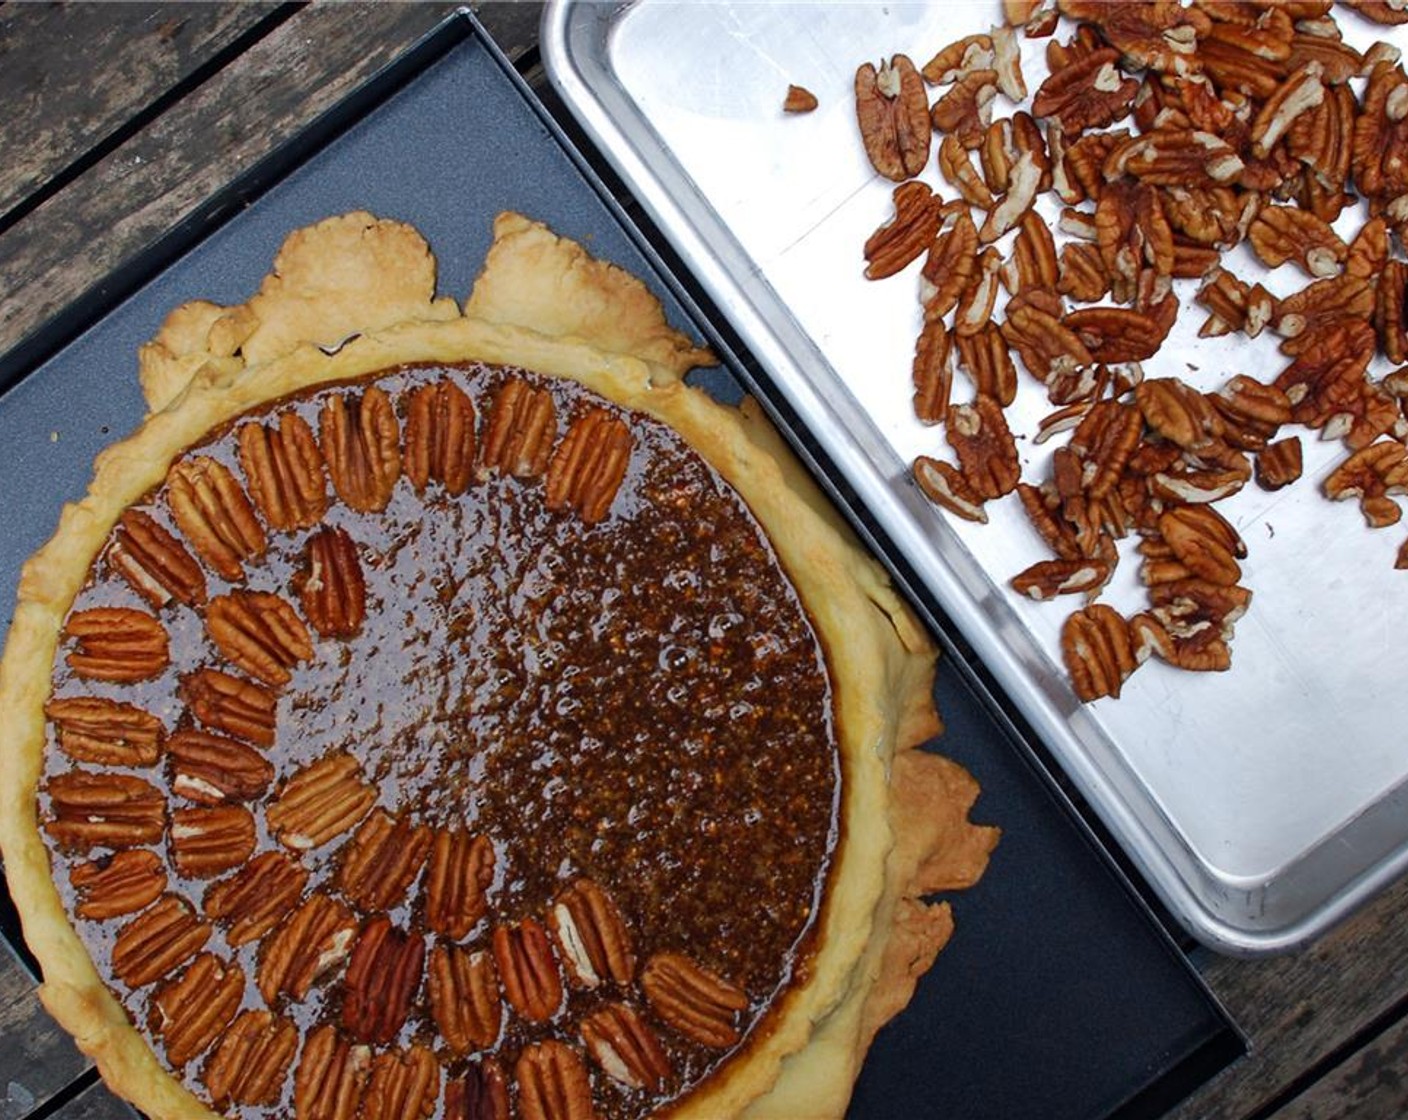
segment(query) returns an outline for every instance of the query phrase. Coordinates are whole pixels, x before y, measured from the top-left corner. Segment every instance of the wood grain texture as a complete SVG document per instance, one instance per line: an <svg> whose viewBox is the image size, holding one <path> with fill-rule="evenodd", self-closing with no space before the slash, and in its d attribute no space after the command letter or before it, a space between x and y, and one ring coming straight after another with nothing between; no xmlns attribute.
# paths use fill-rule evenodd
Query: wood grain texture
<svg viewBox="0 0 1408 1120"><path fill-rule="evenodd" d="M0 1120L21 1120L46 1103L87 1068L87 1063L66 1034L50 1018L39 1003L33 980L4 941L0 938Z"/></svg>
<svg viewBox="0 0 1408 1120"><path fill-rule="evenodd" d="M1408 1115L1408 1023L1400 1020L1276 1113L1273 1120L1369 1120L1373 1118L1400 1118Z"/></svg>
<svg viewBox="0 0 1408 1120"><path fill-rule="evenodd" d="M96 1083L62 1105L50 1114L52 1120L142 1120L140 1114L130 1106L115 1096L101 1083Z"/></svg>
<svg viewBox="0 0 1408 1120"><path fill-rule="evenodd" d="M1207 982L1251 1039L1252 1052L1171 1113L1170 1120L1240 1120L1275 1108L1304 1078L1320 1076L1324 1061L1401 1001L1408 992L1408 926L1401 918L1408 904L1408 882L1400 881L1354 917L1304 950L1280 957L1251 961L1211 957L1202 971ZM1401 1112L1365 1112L1357 1117L1400 1116ZM1408 1078L1408 1060L1399 1064L1397 1074Z"/></svg>
<svg viewBox="0 0 1408 1120"><path fill-rule="evenodd" d="M138 3L108 4L86 2L66 5L8 5L0 10L0 103L7 107L0 120L0 214L7 211L194 72L275 8L270 2L235 5Z"/></svg>

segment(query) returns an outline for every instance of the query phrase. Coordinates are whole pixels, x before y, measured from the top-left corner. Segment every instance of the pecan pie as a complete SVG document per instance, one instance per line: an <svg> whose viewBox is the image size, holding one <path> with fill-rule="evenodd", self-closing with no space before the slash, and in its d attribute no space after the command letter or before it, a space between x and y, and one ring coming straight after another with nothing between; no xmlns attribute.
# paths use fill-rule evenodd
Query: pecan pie
<svg viewBox="0 0 1408 1120"><path fill-rule="evenodd" d="M707 355L669 328L642 284L520 216L502 215L487 265L464 311L433 293L433 261L414 230L352 213L292 236L257 296L241 306L185 305L141 355L150 419L100 459L92 489L26 569L0 681L6 785L1 822L7 873L45 977L42 996L116 1088L153 1116L526 1118L839 1114L872 1033L903 1005L952 928L948 909L920 897L974 882L997 835L966 820L977 786L951 762L912 748L934 731L931 646L878 571L834 520L754 408L725 409L679 379Z"/></svg>

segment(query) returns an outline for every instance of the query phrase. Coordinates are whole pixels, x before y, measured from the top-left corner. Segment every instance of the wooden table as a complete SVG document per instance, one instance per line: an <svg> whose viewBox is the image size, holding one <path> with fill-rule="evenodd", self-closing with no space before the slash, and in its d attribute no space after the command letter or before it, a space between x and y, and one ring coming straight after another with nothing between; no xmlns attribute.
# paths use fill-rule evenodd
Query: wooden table
<svg viewBox="0 0 1408 1120"><path fill-rule="evenodd" d="M451 5L96 4L36 5L0 2L0 349L4 351L119 266L437 23ZM1400 920L1408 895L1404 881L1319 942L1293 955L1247 963L1195 951L1194 962L1250 1039L1251 1053L1169 1115L1185 1120L1321 1120L1408 1116L1408 927ZM39 1007L32 979L18 958L0 946L0 1120L53 1116L74 1120L133 1116L98 1084L96 1074ZM540 90L543 84L536 64L537 4L483 4L479 14L491 33Z"/></svg>

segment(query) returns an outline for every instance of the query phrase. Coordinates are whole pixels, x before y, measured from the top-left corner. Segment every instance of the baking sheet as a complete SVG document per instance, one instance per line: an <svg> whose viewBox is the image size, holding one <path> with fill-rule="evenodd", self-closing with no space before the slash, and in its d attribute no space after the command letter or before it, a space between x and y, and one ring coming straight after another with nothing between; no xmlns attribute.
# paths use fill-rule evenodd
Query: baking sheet
<svg viewBox="0 0 1408 1120"><path fill-rule="evenodd" d="M1049 554L1027 522L1015 496L988 505L990 525L964 523L927 504L909 479L908 465L919 452L947 457L942 435L913 419L909 370L922 315L916 296L918 264L882 283L863 280L861 245L893 212L891 189L866 162L854 120L853 79L857 64L904 51L920 66L941 46L1002 20L996 0L916 4L679 4L650 0L615 8L570 2L553 4L544 21L544 53L553 81L736 326L875 517L1177 916L1196 937L1219 949L1250 953L1288 948L1316 935L1408 865L1408 757L1401 729L1408 721L1408 691L1399 686L1398 654L1408 619L1408 590L1393 566L1402 531L1369 532L1354 502L1331 504L1318 485L1345 451L1305 434L1305 477L1275 495L1251 486L1218 507L1241 532L1251 551L1242 568L1255 600L1237 627L1231 672L1193 675L1152 661L1133 675L1120 698L1080 706L1067 684L1059 653L1059 626L1079 602L1032 603L1005 586L1011 576ZM1183 311L1162 352L1143 364L1146 377L1174 374L1208 390L1240 371L1270 380L1284 366L1273 337L1197 339L1206 312L1190 303L1197 282L1178 282ZM1131 539L1104 600L1129 615L1145 605ZM1030 437L1051 407L1042 388L1026 373L1009 421ZM1049 478L1045 460L1062 439L1039 446L1019 440L1025 479ZM790 81L818 94L819 110L794 118L779 108ZM1033 92L1046 69L1037 59L1047 40L1025 41L1024 67ZM1287 266L1264 281L1278 295L1305 285L1307 278ZM1346 12L1346 38L1363 47L1382 31ZM1225 263L1249 281L1266 271L1242 248ZM922 178L951 198L931 159Z"/></svg>
<svg viewBox="0 0 1408 1120"><path fill-rule="evenodd" d="M489 243L491 215L506 205L528 212L643 277L665 302L672 322L701 333L724 354L723 344L507 65L461 14L388 74L282 152L250 182L235 183L212 207L229 220L198 238L172 235L141 263L142 283L74 335L62 321L42 343L51 356L33 368L0 355L0 375L18 379L0 399L0 501L6 532L0 539L0 597L12 604L19 561L53 530L61 502L82 493L93 451L138 423L144 410L136 385L135 349L174 304L197 295L235 301L253 291L285 233L297 226L356 206L413 223L426 234L440 263L439 292L463 297ZM1241 1040L1179 952L1063 801L1037 771L960 662L948 661L935 694L950 731L939 745L978 776L984 790L976 816L1005 830L990 872L977 888L952 898L959 931L906 1010L877 1039L861 1077L853 1114L870 1120L940 1114L997 1120L1090 1120L1155 1116L1241 1052ZM705 375L710 392L734 396L745 371L735 366Z"/></svg>

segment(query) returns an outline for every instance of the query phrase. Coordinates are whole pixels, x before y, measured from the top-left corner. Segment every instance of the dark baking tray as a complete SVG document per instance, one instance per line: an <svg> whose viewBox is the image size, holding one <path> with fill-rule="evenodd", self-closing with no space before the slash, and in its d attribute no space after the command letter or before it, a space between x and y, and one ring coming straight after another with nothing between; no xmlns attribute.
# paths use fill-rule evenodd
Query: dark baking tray
<svg viewBox="0 0 1408 1120"><path fill-rule="evenodd" d="M135 352L171 307L196 296L234 303L250 295L287 231L354 207L411 222L426 235L440 262L440 292L463 298L489 244L491 216L505 207L528 213L644 278L663 297L672 322L704 335L726 361L701 377L708 390L734 398L743 386L769 400L766 387L670 268L470 13L461 12L286 146L226 189L134 262L0 359L0 598L12 605L19 565L54 529L61 501L81 496L96 452L140 421L144 411L135 376ZM1242 1039L1155 916L1086 826L959 650L940 632L949 654L937 690L949 730L938 746L975 773L985 790L974 815L1005 830L989 871L977 888L953 898L958 931L906 1011L879 1035L857 1087L852 1114L858 1117L948 1116L1008 1120L1156 1116L1242 1052Z"/></svg>

